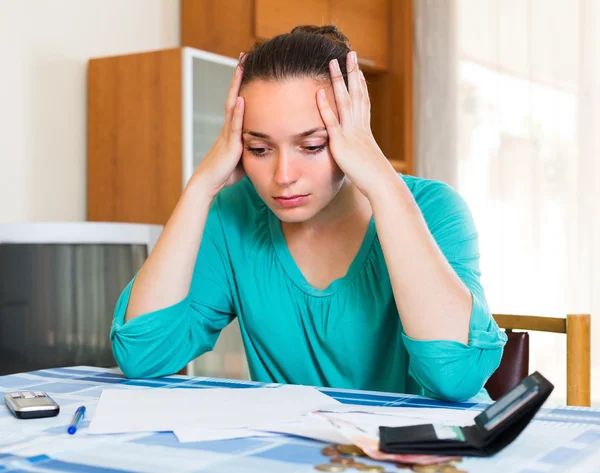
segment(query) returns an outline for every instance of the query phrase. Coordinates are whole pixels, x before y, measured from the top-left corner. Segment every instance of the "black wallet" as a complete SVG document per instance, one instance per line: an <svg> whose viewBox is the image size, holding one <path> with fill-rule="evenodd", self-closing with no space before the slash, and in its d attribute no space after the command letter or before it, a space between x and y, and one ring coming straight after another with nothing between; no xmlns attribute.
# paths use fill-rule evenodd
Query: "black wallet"
<svg viewBox="0 0 600 473"><path fill-rule="evenodd" d="M469 456L490 456L498 452L515 440L526 427L554 389L553 385L537 371L529 376L476 417L474 425L466 427L428 424L402 427L380 427L380 450L385 453L404 454L423 454Z"/></svg>

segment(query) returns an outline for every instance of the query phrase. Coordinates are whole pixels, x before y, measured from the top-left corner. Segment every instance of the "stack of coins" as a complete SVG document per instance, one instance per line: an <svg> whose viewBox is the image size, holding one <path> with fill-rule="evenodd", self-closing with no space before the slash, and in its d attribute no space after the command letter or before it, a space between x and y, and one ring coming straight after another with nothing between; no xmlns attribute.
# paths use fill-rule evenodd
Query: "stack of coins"
<svg viewBox="0 0 600 473"><path fill-rule="evenodd" d="M346 445L333 445L323 448L322 453L324 455L330 457L330 462L315 466L315 470L329 472L342 472L348 470L354 470L371 473L385 473L385 469L383 466L363 463L357 460L357 458L368 456L360 448L354 445L348 444ZM453 462L445 462L443 463L426 465L406 464L397 464L397 468L406 468L418 473L468 473L458 469Z"/></svg>
<svg viewBox="0 0 600 473"><path fill-rule="evenodd" d="M330 463L314 466L317 471L340 472L350 469L366 472L375 473L384 473L384 467L377 465L367 464L357 461L357 458L367 456L360 447L351 444L339 445L325 447L322 451L323 455L330 457Z"/></svg>

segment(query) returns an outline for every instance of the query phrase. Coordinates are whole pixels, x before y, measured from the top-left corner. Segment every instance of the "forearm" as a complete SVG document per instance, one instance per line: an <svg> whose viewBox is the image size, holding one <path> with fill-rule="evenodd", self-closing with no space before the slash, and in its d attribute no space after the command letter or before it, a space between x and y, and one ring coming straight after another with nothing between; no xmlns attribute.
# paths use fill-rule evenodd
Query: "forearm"
<svg viewBox="0 0 600 473"><path fill-rule="evenodd" d="M450 265L431 234L417 204L410 191L401 178L394 174L389 177L388 182L380 187L376 194L369 196L375 219L378 235L388 270L397 307L400 314L405 334L416 340L452 340L467 344L469 339L469 325L472 306L471 293Z"/></svg>
<svg viewBox="0 0 600 473"><path fill-rule="evenodd" d="M212 199L204 190L200 179L190 180L153 250L137 275L131 294L125 317L126 321L147 313L171 306L185 298L189 292L196 260Z"/></svg>

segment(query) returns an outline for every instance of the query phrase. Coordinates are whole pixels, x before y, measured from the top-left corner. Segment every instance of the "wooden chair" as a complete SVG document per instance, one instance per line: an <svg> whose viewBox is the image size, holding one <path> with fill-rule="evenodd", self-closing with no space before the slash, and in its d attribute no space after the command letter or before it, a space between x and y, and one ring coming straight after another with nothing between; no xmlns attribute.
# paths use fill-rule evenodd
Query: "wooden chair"
<svg viewBox="0 0 600 473"><path fill-rule="evenodd" d="M506 330L508 341L499 368L487 382L486 387L492 399L496 399L509 390L529 374L529 338L527 332L514 332L514 330L553 332L566 334L567 354L567 365L566 369L567 383L567 406L590 406L590 375L591 371L590 360L590 314L571 314L564 318L559 318L498 314L493 314L494 318L500 327Z"/></svg>

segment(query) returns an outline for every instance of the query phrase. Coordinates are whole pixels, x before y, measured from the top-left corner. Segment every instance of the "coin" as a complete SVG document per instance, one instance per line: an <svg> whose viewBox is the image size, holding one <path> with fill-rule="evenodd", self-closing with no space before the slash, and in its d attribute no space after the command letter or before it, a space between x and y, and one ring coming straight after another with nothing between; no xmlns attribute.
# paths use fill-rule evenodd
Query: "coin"
<svg viewBox="0 0 600 473"><path fill-rule="evenodd" d="M337 449L340 453L348 455L355 456L365 457L367 456L362 449L361 449L355 445L351 444L346 444L348 445L341 445L337 446Z"/></svg>
<svg viewBox="0 0 600 473"><path fill-rule="evenodd" d="M353 469L354 468L358 470L361 470L362 468L367 466L366 464L359 462L355 462L350 465Z"/></svg>
<svg viewBox="0 0 600 473"><path fill-rule="evenodd" d="M437 473L439 468L439 464L431 464L427 465L414 465L410 468L415 472L420 473Z"/></svg>
<svg viewBox="0 0 600 473"><path fill-rule="evenodd" d="M328 446L324 448L323 448L321 452L323 455L331 457L339 457L340 453L335 446Z"/></svg>
<svg viewBox="0 0 600 473"><path fill-rule="evenodd" d="M371 473L384 473L385 469L384 467L377 465L369 465L363 464L359 467L355 466L356 469L360 471Z"/></svg>
<svg viewBox="0 0 600 473"><path fill-rule="evenodd" d="M345 470L346 470L346 466L336 463L329 463L327 464L323 464L315 466L315 469L319 471L334 472L341 472Z"/></svg>
<svg viewBox="0 0 600 473"><path fill-rule="evenodd" d="M343 465L350 466L354 465L356 463L354 459L355 458L341 457L333 457L330 461L333 463L338 463Z"/></svg>
<svg viewBox="0 0 600 473"><path fill-rule="evenodd" d="M456 467L453 465L445 465L439 470L437 470L441 473L456 473L457 471Z"/></svg>

